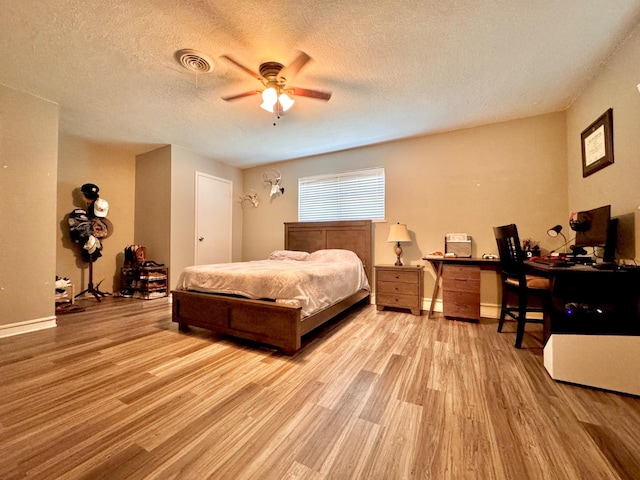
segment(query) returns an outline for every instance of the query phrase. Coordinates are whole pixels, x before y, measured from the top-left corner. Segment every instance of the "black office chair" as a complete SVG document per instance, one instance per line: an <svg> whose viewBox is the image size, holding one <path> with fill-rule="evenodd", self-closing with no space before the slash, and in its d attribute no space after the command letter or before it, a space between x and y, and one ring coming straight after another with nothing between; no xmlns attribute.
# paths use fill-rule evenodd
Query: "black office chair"
<svg viewBox="0 0 640 480"><path fill-rule="evenodd" d="M498 332L502 331L503 324L507 315L517 321L517 332L515 344L515 348L521 348L526 323L544 323L541 319L527 318L528 313L540 312L544 313L544 307L549 295L549 280L544 277L526 274L526 267L516 225L511 224L493 228L500 258L502 279L502 301Z"/></svg>

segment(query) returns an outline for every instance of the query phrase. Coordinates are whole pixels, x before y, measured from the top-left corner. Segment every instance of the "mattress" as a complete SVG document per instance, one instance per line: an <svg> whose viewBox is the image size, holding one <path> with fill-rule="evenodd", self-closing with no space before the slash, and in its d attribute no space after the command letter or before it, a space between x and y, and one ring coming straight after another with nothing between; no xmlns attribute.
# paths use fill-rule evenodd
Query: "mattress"
<svg viewBox="0 0 640 480"><path fill-rule="evenodd" d="M301 308L303 318L332 305L362 289L369 290L370 286L362 262L353 251L338 249L326 249L311 253L295 251L279 250L272 252L268 259L255 261L191 266L183 270L179 277L176 288L182 290L243 296L252 299L265 299Z"/></svg>

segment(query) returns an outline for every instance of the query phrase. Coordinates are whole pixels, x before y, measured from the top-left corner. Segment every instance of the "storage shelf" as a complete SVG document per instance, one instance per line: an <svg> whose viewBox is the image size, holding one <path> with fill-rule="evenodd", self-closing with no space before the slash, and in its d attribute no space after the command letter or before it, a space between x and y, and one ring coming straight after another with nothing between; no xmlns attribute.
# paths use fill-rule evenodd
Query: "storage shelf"
<svg viewBox="0 0 640 480"><path fill-rule="evenodd" d="M168 269L165 267L121 267L120 296L129 298L150 299L164 297L168 295L167 281L168 277Z"/></svg>

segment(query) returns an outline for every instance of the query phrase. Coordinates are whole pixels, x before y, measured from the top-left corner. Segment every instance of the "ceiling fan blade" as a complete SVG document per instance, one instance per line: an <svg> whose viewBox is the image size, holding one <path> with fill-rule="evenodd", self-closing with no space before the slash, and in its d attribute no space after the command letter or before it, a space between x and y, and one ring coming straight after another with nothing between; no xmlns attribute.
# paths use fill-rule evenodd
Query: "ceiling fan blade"
<svg viewBox="0 0 640 480"><path fill-rule="evenodd" d="M327 101L331 98L332 94L331 92L327 92L296 87L292 87L286 90L290 91L294 95L298 96L302 96L314 98L321 100Z"/></svg>
<svg viewBox="0 0 640 480"><path fill-rule="evenodd" d="M222 58L229 62L241 70L255 78L260 81L262 81L263 77L258 73L254 71L226 55L223 55L219 58Z"/></svg>
<svg viewBox="0 0 640 480"><path fill-rule="evenodd" d="M309 55L304 52L300 51L298 57L292 62L287 66L286 66L279 72L277 77L278 81L285 83L295 77L297 74L311 58Z"/></svg>
<svg viewBox="0 0 640 480"><path fill-rule="evenodd" d="M230 101L250 96L262 93L258 90L252 90L250 91L249 91L234 95L222 97L221 98L226 101Z"/></svg>

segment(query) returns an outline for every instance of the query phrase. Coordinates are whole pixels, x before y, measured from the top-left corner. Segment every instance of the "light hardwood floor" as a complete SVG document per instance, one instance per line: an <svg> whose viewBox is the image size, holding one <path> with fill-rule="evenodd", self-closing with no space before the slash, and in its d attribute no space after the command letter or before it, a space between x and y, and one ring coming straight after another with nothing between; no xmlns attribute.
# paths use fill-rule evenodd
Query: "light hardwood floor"
<svg viewBox="0 0 640 480"><path fill-rule="evenodd" d="M169 301L107 298L99 305L92 298L80 301L86 311L58 316L58 328L0 340L0 479L157 478L204 479L622 479L640 478L640 399L552 381L542 366L541 330L529 325L522 351L514 348L513 322L498 335L495 320L484 319L479 323L420 317L397 311L376 311L375 306L357 307L312 337L297 355L288 358L266 347L220 337L196 328L182 334L171 321Z"/></svg>

